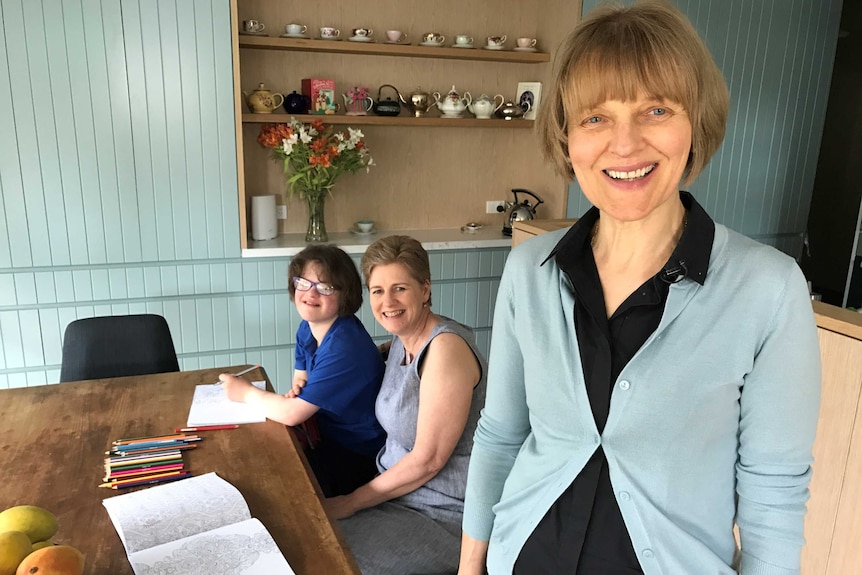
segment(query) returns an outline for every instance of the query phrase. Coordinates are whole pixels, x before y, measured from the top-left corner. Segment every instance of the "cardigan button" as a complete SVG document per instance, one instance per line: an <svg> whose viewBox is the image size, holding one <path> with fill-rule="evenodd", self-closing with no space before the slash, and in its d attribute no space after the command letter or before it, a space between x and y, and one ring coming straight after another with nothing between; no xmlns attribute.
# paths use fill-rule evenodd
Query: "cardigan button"
<svg viewBox="0 0 862 575"><path fill-rule="evenodd" d="M624 392L625 391L629 390L630 386L630 382L627 380L622 380L619 384L620 390L621 388Z"/></svg>
<svg viewBox="0 0 862 575"><path fill-rule="evenodd" d="M654 554L652 550L650 549L644 549L642 552L642 556L647 559L649 559L653 558Z"/></svg>
<svg viewBox="0 0 862 575"><path fill-rule="evenodd" d="M621 500L625 501L629 501L631 497L629 492L625 491L620 491L620 496Z"/></svg>

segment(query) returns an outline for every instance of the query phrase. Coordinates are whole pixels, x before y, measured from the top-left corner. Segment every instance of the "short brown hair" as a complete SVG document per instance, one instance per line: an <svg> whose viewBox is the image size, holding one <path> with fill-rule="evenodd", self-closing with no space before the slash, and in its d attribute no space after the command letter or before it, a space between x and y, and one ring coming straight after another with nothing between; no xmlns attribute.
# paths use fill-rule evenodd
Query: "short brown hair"
<svg viewBox="0 0 862 575"><path fill-rule="evenodd" d="M721 73L705 45L690 22L676 7L664 0L640 0L630 7L613 4L602 5L589 13L563 42L556 55L557 65L547 96L547 102L538 112L537 128L545 158L551 162L562 176L572 178L574 173L568 157L568 124L571 118L608 100L634 101L642 91L651 97L668 100L682 105L689 117L692 127L691 151L683 174L685 183L689 184L699 175L723 140L729 104L727 88Z"/></svg>
<svg viewBox="0 0 862 575"><path fill-rule="evenodd" d="M362 274L367 287L371 272L377 266L398 263L404 266L413 279L424 285L427 281L430 285L431 274L428 254L420 242L410 236L394 235L379 239L368 247L361 260ZM428 305L431 305L430 291Z"/></svg>
<svg viewBox="0 0 862 575"><path fill-rule="evenodd" d="M332 285L338 290L339 300L338 316L346 316L356 314L363 302L361 280L355 264L349 255L336 246L327 244L312 244L303 249L292 258L288 271L288 285L291 301L295 296L295 289L292 278L301 275L308 264L313 263L319 267L319 280Z"/></svg>

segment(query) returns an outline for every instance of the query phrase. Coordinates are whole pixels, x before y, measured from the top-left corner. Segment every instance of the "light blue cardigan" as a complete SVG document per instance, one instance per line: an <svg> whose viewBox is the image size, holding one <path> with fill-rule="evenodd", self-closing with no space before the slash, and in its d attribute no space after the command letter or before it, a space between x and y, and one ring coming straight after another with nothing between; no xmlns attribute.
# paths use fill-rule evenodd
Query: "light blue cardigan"
<svg viewBox="0 0 862 575"><path fill-rule="evenodd" d="M736 520L741 534L741 572L745 575L798 575L820 392L820 359L815 323L805 280L793 259L717 224L708 273L704 286L687 279L671 286L661 324L623 370L613 388L609 417L602 437L597 432L585 388L573 318L574 304L572 286L553 259L539 266L567 230L544 234L512 250L499 288L494 319L486 404L477 428L468 479L463 528L473 538L490 542L487 564L490 575L509 574L524 543L551 505L575 478L601 442L605 451L615 495L645 575L733 575L736 549L732 529Z"/></svg>

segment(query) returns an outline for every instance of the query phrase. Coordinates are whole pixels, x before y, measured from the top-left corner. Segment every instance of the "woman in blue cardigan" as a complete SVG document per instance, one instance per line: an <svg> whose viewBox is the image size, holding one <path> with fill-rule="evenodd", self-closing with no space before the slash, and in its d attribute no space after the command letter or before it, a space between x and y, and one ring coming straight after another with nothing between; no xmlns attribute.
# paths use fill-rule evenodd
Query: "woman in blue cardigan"
<svg viewBox="0 0 862 575"><path fill-rule="evenodd" d="M793 259L715 223L691 195L679 189L697 178L723 139L729 98L721 73L690 23L670 3L652 0L625 7L601 7L586 17L559 49L555 80L539 113L538 128L545 154L566 178L575 177L593 206L572 228L540 236L513 249L501 281L494 318L486 404L477 427L468 478L459 574L588 575L798 574L819 399L819 353L814 319L804 278ZM736 548L734 522L739 528L741 547Z"/></svg>

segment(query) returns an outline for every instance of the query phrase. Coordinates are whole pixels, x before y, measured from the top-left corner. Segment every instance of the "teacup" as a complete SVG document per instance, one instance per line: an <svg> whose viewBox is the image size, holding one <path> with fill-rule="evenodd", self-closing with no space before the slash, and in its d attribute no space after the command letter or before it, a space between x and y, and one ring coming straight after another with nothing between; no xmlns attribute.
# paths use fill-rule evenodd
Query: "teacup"
<svg viewBox="0 0 862 575"><path fill-rule="evenodd" d="M406 39L407 35L402 32L398 30L388 30L386 33L388 40L392 42L398 42Z"/></svg>
<svg viewBox="0 0 862 575"><path fill-rule="evenodd" d="M320 37L324 39L332 39L340 37L340 30L336 28L332 27L320 27Z"/></svg>
<svg viewBox="0 0 862 575"><path fill-rule="evenodd" d="M355 221L355 226L360 232L367 233L373 230L374 226L374 222L370 220L361 220L356 222Z"/></svg>
<svg viewBox="0 0 862 575"><path fill-rule="evenodd" d="M473 37L466 35L455 35L455 43L459 45L472 45L473 41Z"/></svg>
<svg viewBox="0 0 862 575"><path fill-rule="evenodd" d="M373 33L373 29L367 28L357 28L352 30L353 36L356 37L370 37Z"/></svg>
<svg viewBox="0 0 862 575"><path fill-rule="evenodd" d="M243 30L246 32L256 33L261 32L265 30L265 24L257 20L252 19L243 21Z"/></svg>
<svg viewBox="0 0 862 575"><path fill-rule="evenodd" d="M535 47L537 42L534 38L523 37L517 39L517 46L521 48L530 48Z"/></svg>
<svg viewBox="0 0 862 575"><path fill-rule="evenodd" d="M434 32L430 32L423 35L422 38L425 43L434 44L441 44L445 42L445 36Z"/></svg>
<svg viewBox="0 0 862 575"><path fill-rule="evenodd" d="M285 25L285 33L289 35L298 36L306 33L307 29L307 26L293 23Z"/></svg>
<svg viewBox="0 0 862 575"><path fill-rule="evenodd" d="M487 45L490 47L500 47L504 45L507 39L508 38L504 35L500 36L491 36L487 37Z"/></svg>

